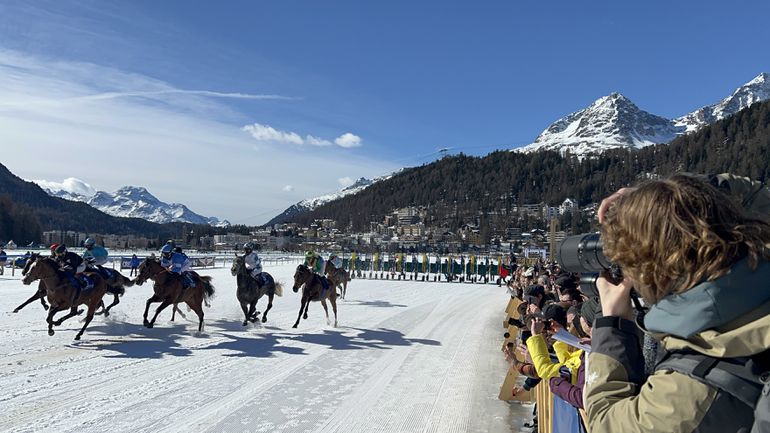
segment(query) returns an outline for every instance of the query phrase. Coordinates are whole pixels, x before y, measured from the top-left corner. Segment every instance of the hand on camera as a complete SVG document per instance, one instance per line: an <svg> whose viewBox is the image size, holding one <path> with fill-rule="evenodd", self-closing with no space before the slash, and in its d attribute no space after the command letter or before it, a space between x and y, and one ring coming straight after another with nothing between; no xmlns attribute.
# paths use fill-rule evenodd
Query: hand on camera
<svg viewBox="0 0 770 433"><path fill-rule="evenodd" d="M545 327L545 325L542 319L540 318L533 318L531 326L531 331L532 335L540 335L543 331Z"/></svg>
<svg viewBox="0 0 770 433"><path fill-rule="evenodd" d="M627 278L617 285L611 283L602 276L596 280L596 284L600 297L603 316L614 316L624 318L629 320L633 320L633 311L630 296L631 289L633 288L633 282Z"/></svg>
<svg viewBox="0 0 770 433"><path fill-rule="evenodd" d="M618 198L631 192L637 188L621 188L616 192L606 198L602 200L597 211L597 215L599 223L602 224L604 221L604 216L606 212L609 208L611 204L615 202Z"/></svg>

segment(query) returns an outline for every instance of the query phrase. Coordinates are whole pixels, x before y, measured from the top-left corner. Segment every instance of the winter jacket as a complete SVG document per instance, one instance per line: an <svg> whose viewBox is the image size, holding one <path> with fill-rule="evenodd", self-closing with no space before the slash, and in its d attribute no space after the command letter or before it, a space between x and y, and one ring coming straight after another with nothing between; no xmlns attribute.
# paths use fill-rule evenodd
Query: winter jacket
<svg viewBox="0 0 770 433"><path fill-rule="evenodd" d="M585 381L585 373L584 352L580 356L581 363L578 369L576 382L573 386L571 380L562 376L551 378L549 382L549 386L552 393L566 401L576 408L580 409L584 408L583 399L583 388Z"/></svg>
<svg viewBox="0 0 770 433"><path fill-rule="evenodd" d="M83 259L90 264L98 266L104 265L107 261L108 257L108 251L103 247L98 245L94 245L91 249L85 249L82 255Z"/></svg>
<svg viewBox="0 0 770 433"><path fill-rule="evenodd" d="M555 363L551 360L545 340L542 335L534 335L527 339L526 344L539 378L548 379L559 376L559 371L562 366L566 366L569 370L574 378L577 379L577 373L580 363L581 350L569 353L567 344L558 341L554 343L554 351L559 359L559 362Z"/></svg>
<svg viewBox="0 0 770 433"><path fill-rule="evenodd" d="M748 357L766 351L770 346L770 263L763 260L753 272L745 259L733 265L729 273L711 282L704 282L683 293L669 295L653 306L639 325L613 316L597 319L593 331L584 395L588 418L589 430L593 433L615 432L632 433L642 432L707 433L737 432L742 428L750 429L753 418L752 410L733 396L681 373L659 370L645 379L639 327L647 329L669 351L694 351L708 356L722 358Z"/></svg>

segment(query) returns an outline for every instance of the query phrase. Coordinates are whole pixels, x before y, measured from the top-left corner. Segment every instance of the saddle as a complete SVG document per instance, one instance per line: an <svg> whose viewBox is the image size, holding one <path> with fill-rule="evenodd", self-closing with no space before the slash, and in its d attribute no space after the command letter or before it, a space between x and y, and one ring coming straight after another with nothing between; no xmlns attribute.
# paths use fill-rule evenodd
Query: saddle
<svg viewBox="0 0 770 433"><path fill-rule="evenodd" d="M76 276L68 272L66 274L73 288L82 292L84 292L93 289L95 285L95 282L92 278L85 274L81 274Z"/></svg>

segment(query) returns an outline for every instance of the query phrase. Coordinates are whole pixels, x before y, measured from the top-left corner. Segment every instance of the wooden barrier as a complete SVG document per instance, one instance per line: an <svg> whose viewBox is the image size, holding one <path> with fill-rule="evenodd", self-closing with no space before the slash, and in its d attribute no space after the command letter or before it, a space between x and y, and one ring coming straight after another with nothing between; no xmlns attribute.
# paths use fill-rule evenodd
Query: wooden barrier
<svg viewBox="0 0 770 433"><path fill-rule="evenodd" d="M543 380L535 387L536 395L537 414L538 422L538 433L552 433L553 400L553 397L547 380Z"/></svg>

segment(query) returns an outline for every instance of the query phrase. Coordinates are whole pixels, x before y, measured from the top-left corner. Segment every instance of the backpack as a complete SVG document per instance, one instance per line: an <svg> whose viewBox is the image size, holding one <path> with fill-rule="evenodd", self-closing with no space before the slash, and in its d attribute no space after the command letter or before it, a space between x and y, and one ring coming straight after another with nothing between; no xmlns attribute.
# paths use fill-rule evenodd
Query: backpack
<svg viewBox="0 0 770 433"><path fill-rule="evenodd" d="M657 365L656 370L669 370L684 374L700 382L716 388L734 397L751 408L754 413L754 419L750 433L770 433L770 371L766 363L758 361L767 359L770 351L766 351L750 358L716 358L693 352L676 351L667 353Z"/></svg>

